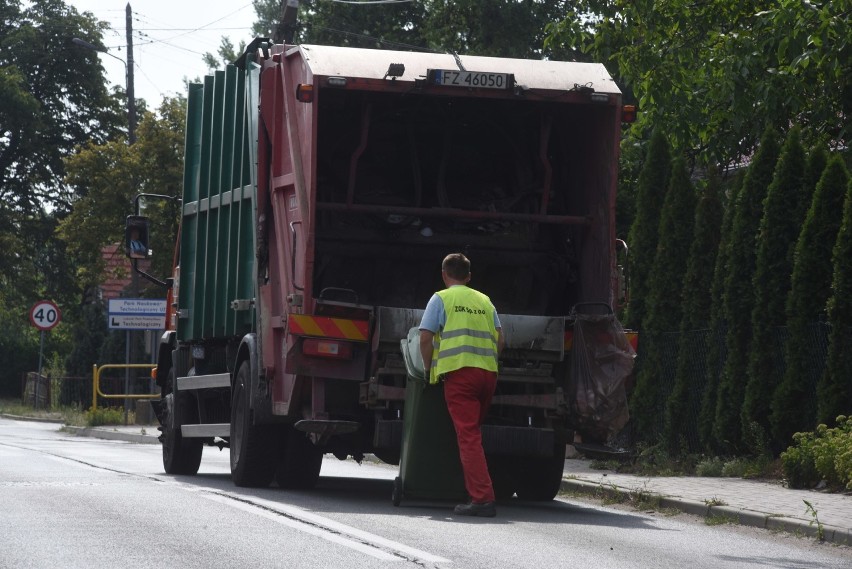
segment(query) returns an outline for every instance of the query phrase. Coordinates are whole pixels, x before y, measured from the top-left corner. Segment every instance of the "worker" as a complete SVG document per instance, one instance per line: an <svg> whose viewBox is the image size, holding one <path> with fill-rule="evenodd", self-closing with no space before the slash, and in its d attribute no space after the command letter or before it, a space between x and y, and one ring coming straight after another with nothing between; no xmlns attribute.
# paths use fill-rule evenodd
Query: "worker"
<svg viewBox="0 0 852 569"><path fill-rule="evenodd" d="M446 404L456 432L465 485L470 501L456 506L453 512L458 515L492 517L496 515L495 496L482 445L481 427L496 387L499 356L504 344L500 322L495 308L487 296L467 286L471 278L470 262L463 254L455 253L445 257L442 263L442 279L447 288L434 294L429 300L420 325L420 349L429 383L434 385L443 380Z"/></svg>

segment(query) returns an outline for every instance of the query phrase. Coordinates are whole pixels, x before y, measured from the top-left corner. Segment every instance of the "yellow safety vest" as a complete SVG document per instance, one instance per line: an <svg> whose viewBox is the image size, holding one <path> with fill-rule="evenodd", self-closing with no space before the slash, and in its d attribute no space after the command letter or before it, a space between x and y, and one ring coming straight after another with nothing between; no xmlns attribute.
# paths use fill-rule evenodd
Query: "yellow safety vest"
<svg viewBox="0 0 852 569"><path fill-rule="evenodd" d="M440 375L465 367L475 367L496 372L498 368L497 355L497 333L494 322L494 308L488 296L465 286L454 286L436 293L442 299L447 319L444 327L435 334L433 355L429 381L433 384L438 383Z"/></svg>

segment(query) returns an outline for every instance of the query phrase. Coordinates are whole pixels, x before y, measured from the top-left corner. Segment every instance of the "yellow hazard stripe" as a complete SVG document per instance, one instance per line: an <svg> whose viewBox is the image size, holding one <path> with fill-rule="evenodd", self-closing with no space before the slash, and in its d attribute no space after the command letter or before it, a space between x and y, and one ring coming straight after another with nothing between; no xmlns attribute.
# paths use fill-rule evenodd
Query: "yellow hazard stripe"
<svg viewBox="0 0 852 569"><path fill-rule="evenodd" d="M364 321L294 314L290 314L288 319L290 332L297 335L346 339L357 341L367 341L369 334L369 323Z"/></svg>

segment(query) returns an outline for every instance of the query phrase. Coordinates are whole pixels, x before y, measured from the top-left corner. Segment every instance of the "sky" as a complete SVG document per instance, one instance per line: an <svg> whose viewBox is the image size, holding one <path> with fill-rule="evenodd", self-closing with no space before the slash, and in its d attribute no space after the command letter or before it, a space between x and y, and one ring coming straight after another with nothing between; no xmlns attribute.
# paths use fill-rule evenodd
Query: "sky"
<svg viewBox="0 0 852 569"><path fill-rule="evenodd" d="M222 36L228 36L237 48L241 40L247 43L251 40L251 27L256 18L251 0L131 0L134 67L134 87L136 98L144 98L150 110L156 109L164 96L185 95L184 78L194 79L204 77L208 70L202 59L204 52L216 54ZM89 11L98 19L109 23L111 29L104 33L103 40L110 54L126 62L126 8L129 0L65 0L80 12ZM125 67L123 63L105 54L99 54L109 82L126 88Z"/></svg>

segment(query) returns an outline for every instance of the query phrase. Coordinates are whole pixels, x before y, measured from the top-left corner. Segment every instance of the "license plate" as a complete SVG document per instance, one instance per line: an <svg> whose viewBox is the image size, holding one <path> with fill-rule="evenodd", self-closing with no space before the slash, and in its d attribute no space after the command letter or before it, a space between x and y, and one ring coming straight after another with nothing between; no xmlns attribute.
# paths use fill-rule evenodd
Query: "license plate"
<svg viewBox="0 0 852 569"><path fill-rule="evenodd" d="M483 72L433 69L428 71L429 82L436 85L470 88L480 88L504 90L512 89L514 86L514 78L513 74L489 72Z"/></svg>

